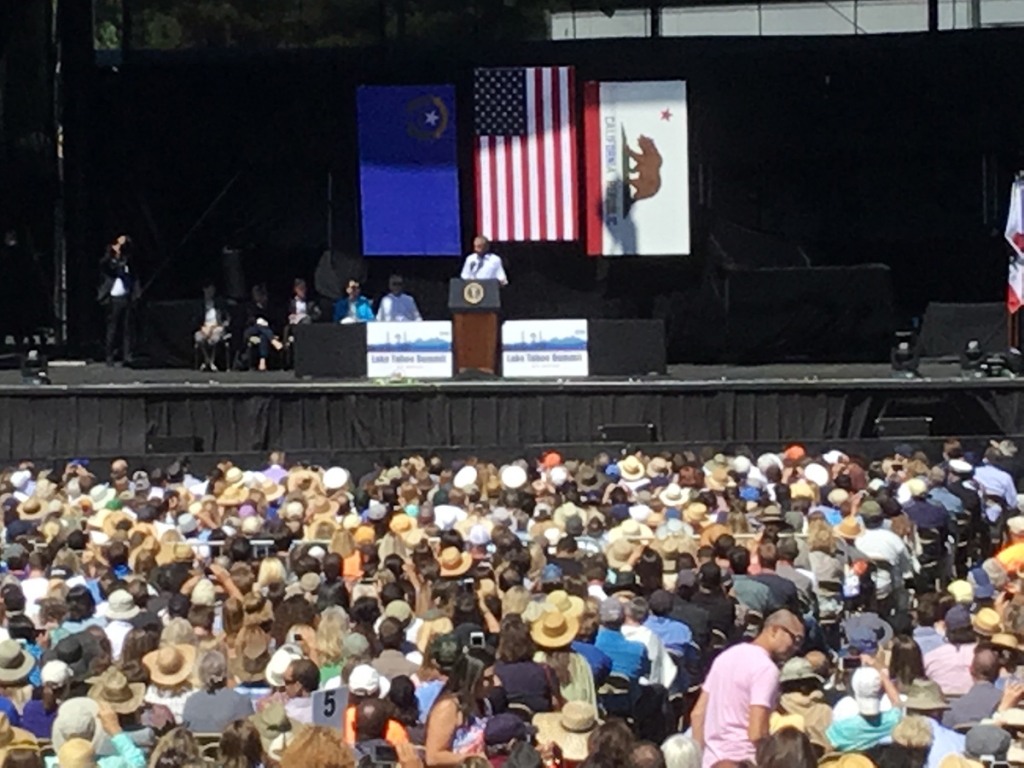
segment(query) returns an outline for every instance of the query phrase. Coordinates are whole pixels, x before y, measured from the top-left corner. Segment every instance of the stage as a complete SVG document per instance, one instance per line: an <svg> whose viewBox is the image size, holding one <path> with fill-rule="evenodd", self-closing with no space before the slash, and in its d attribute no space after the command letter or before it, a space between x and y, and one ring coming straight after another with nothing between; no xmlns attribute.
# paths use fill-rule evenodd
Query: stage
<svg viewBox="0 0 1024 768"><path fill-rule="evenodd" d="M271 449L284 449L295 459L344 462L357 470L371 465L375 458L416 451L452 456L475 454L501 461L532 450L554 447L581 453L624 446L597 438L601 425L652 424L657 446L672 448L745 444L768 449L790 440L875 453L902 441L934 449L947 434L968 437L979 443L990 437L1024 436L1024 379L963 379L956 364L925 362L918 380L893 379L887 365L865 364L734 366L670 366L668 375L630 379L594 378L561 381L457 380L438 382L395 382L299 380L287 371L203 373L186 370L136 370L95 365L50 365L51 386L22 385L18 371L0 371L0 458L6 460L128 457L156 464L178 454L189 454L198 469L226 456L252 462ZM879 432L878 419L931 417L930 425L896 436Z"/></svg>

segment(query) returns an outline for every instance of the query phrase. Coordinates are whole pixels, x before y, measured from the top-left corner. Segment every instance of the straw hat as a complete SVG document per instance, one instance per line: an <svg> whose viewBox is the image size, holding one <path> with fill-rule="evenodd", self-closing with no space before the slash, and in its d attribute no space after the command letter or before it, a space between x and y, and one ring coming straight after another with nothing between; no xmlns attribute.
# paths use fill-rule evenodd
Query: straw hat
<svg viewBox="0 0 1024 768"><path fill-rule="evenodd" d="M666 506L673 508L680 508L689 498L689 494L685 491L674 481L660 491L659 498Z"/></svg>
<svg viewBox="0 0 1024 768"><path fill-rule="evenodd" d="M257 626L274 619L273 605L266 597L259 593L254 592L248 594L243 597L243 626Z"/></svg>
<svg viewBox="0 0 1024 768"><path fill-rule="evenodd" d="M537 744L558 743L565 758L574 762L581 762L587 758L589 753L588 738L601 722L593 705L579 701L571 701L566 703L561 712L535 714L532 721L537 730Z"/></svg>
<svg viewBox="0 0 1024 768"><path fill-rule="evenodd" d="M578 618L584 612L585 604L582 599L574 595L570 595L564 590L556 590L547 595L547 602L554 606L560 613L573 618Z"/></svg>
<svg viewBox="0 0 1024 768"><path fill-rule="evenodd" d="M168 688L173 688L185 682L190 677L195 662L196 654L195 646L179 644L177 645L167 645L145 655L142 660L144 665L149 671L152 682L156 685Z"/></svg>
<svg viewBox="0 0 1024 768"><path fill-rule="evenodd" d="M786 728L793 728L802 733L806 733L806 722L804 716L799 714L781 714L777 712L773 712L770 717L769 728L770 735Z"/></svg>
<svg viewBox="0 0 1024 768"><path fill-rule="evenodd" d="M239 506L249 499L249 489L241 485L229 485L217 498L217 505L224 507L232 507Z"/></svg>
<svg viewBox="0 0 1024 768"><path fill-rule="evenodd" d="M187 544L179 542L173 543L162 543L160 549L155 558L158 565L167 565L171 563L191 563L194 558L194 553L191 546Z"/></svg>
<svg viewBox="0 0 1024 768"><path fill-rule="evenodd" d="M26 653L18 641L9 639L0 642L0 684L10 684L23 682L36 664L32 656Z"/></svg>
<svg viewBox="0 0 1024 768"><path fill-rule="evenodd" d="M269 640L265 633L259 632L248 632L241 647L237 649L236 655L229 660L229 671L238 682L243 683L262 681L271 658L269 647Z"/></svg>
<svg viewBox="0 0 1024 768"><path fill-rule="evenodd" d="M949 706L938 684L930 680L920 679L912 682L908 690L904 704L905 708L909 711L930 712L949 709Z"/></svg>
<svg viewBox="0 0 1024 768"><path fill-rule="evenodd" d="M634 545L628 540L624 538L620 538L610 544L606 552L606 556L609 568L616 571L631 569L629 561L634 551Z"/></svg>
<svg viewBox="0 0 1024 768"><path fill-rule="evenodd" d="M122 620L127 621L139 615L140 611L139 607L135 604L134 599L128 591L123 589L118 589L109 595L107 603L106 614L106 618L110 620Z"/></svg>
<svg viewBox="0 0 1024 768"><path fill-rule="evenodd" d="M994 646L1011 650L1020 650L1020 645L1017 639L1014 635L1006 633L996 633L990 638L989 642Z"/></svg>
<svg viewBox="0 0 1024 768"><path fill-rule="evenodd" d="M704 524L707 520L708 507L702 502L693 502L686 505L683 511L683 521L691 525L691 526Z"/></svg>
<svg viewBox="0 0 1024 768"><path fill-rule="evenodd" d="M636 482L644 479L646 475L645 468L641 460L636 455L631 455L616 464L618 468L622 479L628 482Z"/></svg>
<svg viewBox="0 0 1024 768"><path fill-rule="evenodd" d="M130 714L136 712L142 705L147 686L141 683L129 683L122 671L116 667L111 667L98 677L93 679L95 681L89 691L89 697L100 703L105 703L115 712L119 714Z"/></svg>
<svg viewBox="0 0 1024 768"><path fill-rule="evenodd" d="M977 634L985 636L991 636L1000 633L1002 629L1002 623L999 615L993 608L982 608L971 620L972 626Z"/></svg>
<svg viewBox="0 0 1024 768"><path fill-rule="evenodd" d="M47 509L43 504L39 498L31 497L18 504L17 511L18 516L23 520L34 520L39 519L47 514Z"/></svg>
<svg viewBox="0 0 1024 768"><path fill-rule="evenodd" d="M258 731L264 751L274 759L272 749L276 742L280 743L285 741L297 731L302 725L288 716L282 703L276 702L249 718Z"/></svg>
<svg viewBox="0 0 1024 768"><path fill-rule="evenodd" d="M569 616L557 611L545 611L540 618L533 622L531 629L531 635L535 643L541 648L555 650L568 646L571 641L575 639L579 629L579 622L577 618Z"/></svg>
<svg viewBox="0 0 1024 768"><path fill-rule="evenodd" d="M306 506L306 514L309 518L314 519L321 517L328 517L333 518L338 512L340 508L340 503L336 500L331 499L323 496L314 496L308 502Z"/></svg>
<svg viewBox="0 0 1024 768"><path fill-rule="evenodd" d="M450 547L443 549L439 557L440 573L441 577L453 578L463 575L469 570L472 565L472 556L464 552L460 552L456 547Z"/></svg>
<svg viewBox="0 0 1024 768"><path fill-rule="evenodd" d="M833 529L834 533L838 536L844 539L850 540L858 538L864 531L864 527L855 516L850 516L845 518L837 525Z"/></svg>
<svg viewBox="0 0 1024 768"><path fill-rule="evenodd" d="M63 744L57 752L57 764L62 768L89 768L98 764L94 747L90 741L82 738L71 738Z"/></svg>
<svg viewBox="0 0 1024 768"><path fill-rule="evenodd" d="M34 734L27 730L12 726L6 714L0 713L0 765L11 749L30 749L38 751L38 742Z"/></svg>
<svg viewBox="0 0 1024 768"><path fill-rule="evenodd" d="M135 517L121 510L114 510L105 515L102 519L102 523L101 527L104 533L109 537L113 537L118 530L118 526L124 523L129 523L125 530L129 530L135 525Z"/></svg>
<svg viewBox="0 0 1024 768"><path fill-rule="evenodd" d="M283 677L288 668L293 661L303 658L303 654L299 647L293 644L285 644L276 650L271 657L265 669L265 680L272 687L279 688L285 686Z"/></svg>
<svg viewBox="0 0 1024 768"><path fill-rule="evenodd" d="M649 540L655 538L653 530L647 525L639 522L633 518L629 518L608 533L608 540L612 543L623 538L635 541L638 540Z"/></svg>
<svg viewBox="0 0 1024 768"><path fill-rule="evenodd" d="M401 537L413 530L417 528L417 521L413 518L406 514L398 514L393 517L389 523L389 529L391 533Z"/></svg>

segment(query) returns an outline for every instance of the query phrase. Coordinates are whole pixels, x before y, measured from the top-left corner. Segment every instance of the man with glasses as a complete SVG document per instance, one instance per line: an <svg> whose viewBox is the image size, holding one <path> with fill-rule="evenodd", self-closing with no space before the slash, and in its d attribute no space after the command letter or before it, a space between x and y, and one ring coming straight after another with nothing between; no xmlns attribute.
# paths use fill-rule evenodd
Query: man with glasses
<svg viewBox="0 0 1024 768"><path fill-rule="evenodd" d="M788 610L779 610L767 617L761 631L753 641L733 646L719 655L711 666L692 714L693 737L703 749L703 767L708 768L720 761L740 762L755 759L755 743L769 735L769 719L778 698L780 673L779 666L798 651L804 642L804 626L800 618Z"/></svg>
<svg viewBox="0 0 1024 768"><path fill-rule="evenodd" d="M298 659L291 663L282 677L285 692L288 698L285 706L285 710L288 716L297 722L305 724L312 724L313 720L312 693L319 688L319 669L313 662L307 659Z"/></svg>

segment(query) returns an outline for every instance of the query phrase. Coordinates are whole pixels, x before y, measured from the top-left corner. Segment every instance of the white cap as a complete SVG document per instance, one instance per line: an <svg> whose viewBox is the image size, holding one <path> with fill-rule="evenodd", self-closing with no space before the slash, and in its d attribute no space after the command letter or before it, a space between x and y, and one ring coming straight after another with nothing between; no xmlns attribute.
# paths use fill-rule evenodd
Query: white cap
<svg viewBox="0 0 1024 768"><path fill-rule="evenodd" d="M871 667L860 667L854 671L851 680L851 693L857 705L860 714L866 716L874 716L879 714L883 690L881 678L878 671Z"/></svg>
<svg viewBox="0 0 1024 768"><path fill-rule="evenodd" d="M638 504L630 507L629 510L629 515L631 518L639 523L645 523L653 512L650 507L644 504Z"/></svg>
<svg viewBox="0 0 1024 768"><path fill-rule="evenodd" d="M367 511L367 515L370 520L377 521L383 520L387 516L388 510L387 506L383 503L375 499L370 501Z"/></svg>
<svg viewBox="0 0 1024 768"><path fill-rule="evenodd" d="M1024 533L1024 516L1017 515L1009 518L1007 521L1007 527L1011 534L1018 535Z"/></svg>
<svg viewBox="0 0 1024 768"><path fill-rule="evenodd" d="M830 473L825 467L820 464L814 463L806 466L803 471L804 477L809 481L820 487L827 485L830 481Z"/></svg>
<svg viewBox="0 0 1024 768"><path fill-rule="evenodd" d="M501 485L507 489L516 490L522 488L527 482L528 477L525 469L517 465L510 465L503 468L500 473Z"/></svg>
<svg viewBox="0 0 1024 768"><path fill-rule="evenodd" d="M768 468L772 466L775 466L781 469L783 466L783 462L779 455L772 453L766 453L761 455L757 459L756 464L762 473L767 472Z"/></svg>
<svg viewBox="0 0 1024 768"><path fill-rule="evenodd" d="M832 450L823 454L822 458L827 464L832 465L837 463L845 457L845 454L838 450Z"/></svg>
<svg viewBox="0 0 1024 768"><path fill-rule="evenodd" d="M204 578L197 582L193 590L190 598L193 605L213 606L216 602L216 591L213 583L208 579Z"/></svg>
<svg viewBox="0 0 1024 768"><path fill-rule="evenodd" d="M378 695L381 699L385 697L390 689L390 684L387 678L382 677L376 669L369 665L363 664L355 667L350 674L348 686L349 690L352 694L366 696Z"/></svg>
<svg viewBox="0 0 1024 768"><path fill-rule="evenodd" d="M468 539L469 543L475 546L485 546L491 542L491 536L486 526L479 524L474 524L469 532Z"/></svg>
<svg viewBox="0 0 1024 768"><path fill-rule="evenodd" d="M750 459L744 456L736 456L732 462L732 470L739 475L747 475L750 471L752 465L751 464Z"/></svg>
<svg viewBox="0 0 1024 768"><path fill-rule="evenodd" d="M967 461L963 459L951 459L948 464L949 469L954 473L960 475L971 475L974 471L974 467Z"/></svg>
<svg viewBox="0 0 1024 768"><path fill-rule="evenodd" d="M283 675L292 661L303 658L303 653L297 645L286 644L275 651L267 665L265 672L265 680L273 687L284 687Z"/></svg>
<svg viewBox="0 0 1024 768"><path fill-rule="evenodd" d="M41 683L44 685L50 684L56 687L62 687L72 680L72 672L68 664L59 660L52 660L43 665L40 673L41 677Z"/></svg>
<svg viewBox="0 0 1024 768"><path fill-rule="evenodd" d="M464 490L474 485L477 480L477 471L475 467L471 466L463 466L454 477L452 482L453 487Z"/></svg>
<svg viewBox="0 0 1024 768"><path fill-rule="evenodd" d="M347 485L350 479L350 473L342 467L334 466L325 471L322 479L324 486L327 491L332 491L339 490Z"/></svg>
<svg viewBox="0 0 1024 768"><path fill-rule="evenodd" d="M24 489L31 478L31 472L25 468L12 473L10 477L10 481L14 488L20 491L24 490Z"/></svg>
<svg viewBox="0 0 1024 768"><path fill-rule="evenodd" d="M560 487L568 481L569 477L569 471L563 466L556 466L549 469L548 476L552 484L556 487Z"/></svg>

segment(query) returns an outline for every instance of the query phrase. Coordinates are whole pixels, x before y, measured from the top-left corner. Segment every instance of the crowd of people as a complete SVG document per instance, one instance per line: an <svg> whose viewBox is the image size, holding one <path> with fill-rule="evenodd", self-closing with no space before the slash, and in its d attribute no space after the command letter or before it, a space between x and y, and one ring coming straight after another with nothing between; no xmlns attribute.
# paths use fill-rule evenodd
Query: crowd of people
<svg viewBox="0 0 1024 768"><path fill-rule="evenodd" d="M42 467L27 462L0 472L4 535L0 607L0 768L189 766L347 768L354 766L474 768L812 768L994 768L1024 760L1014 738L1024 727L1024 673L1017 667L1024 644L1024 527L1016 446L1004 440L975 453L951 439L933 459L909 445L877 462L835 451L813 456L798 444L774 453L602 454L582 461L550 452L499 467L474 458L448 466L436 457L411 456L357 478L340 466L290 465L280 452L255 471L223 463L202 477L183 460L166 467L133 467L123 460Z"/></svg>

